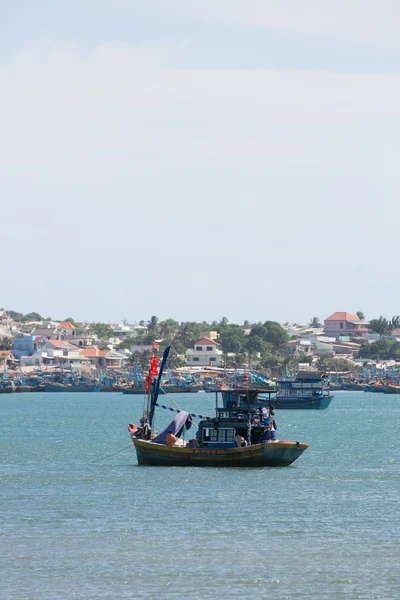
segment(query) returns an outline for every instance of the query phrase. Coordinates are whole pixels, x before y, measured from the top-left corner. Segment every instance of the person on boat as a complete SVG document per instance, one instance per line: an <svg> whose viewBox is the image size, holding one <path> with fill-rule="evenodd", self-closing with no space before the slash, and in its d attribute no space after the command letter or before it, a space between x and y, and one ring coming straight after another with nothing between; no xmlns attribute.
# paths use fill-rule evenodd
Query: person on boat
<svg viewBox="0 0 400 600"><path fill-rule="evenodd" d="M170 447L174 446L176 443L177 439L173 433L172 430L169 430L168 434L166 437L166 444Z"/></svg>
<svg viewBox="0 0 400 600"><path fill-rule="evenodd" d="M238 434L235 437L235 441L238 448L245 447L249 444L248 443L242 435Z"/></svg>

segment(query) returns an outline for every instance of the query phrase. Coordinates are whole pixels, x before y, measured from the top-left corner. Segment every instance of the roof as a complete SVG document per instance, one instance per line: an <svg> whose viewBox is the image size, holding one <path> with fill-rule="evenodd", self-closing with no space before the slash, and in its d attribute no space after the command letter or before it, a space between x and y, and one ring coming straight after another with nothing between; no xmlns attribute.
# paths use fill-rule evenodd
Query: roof
<svg viewBox="0 0 400 600"><path fill-rule="evenodd" d="M52 340L46 340L47 344L50 344L58 348L68 348L75 349L75 346L72 345L68 343L64 342L60 340L50 339Z"/></svg>
<svg viewBox="0 0 400 600"><path fill-rule="evenodd" d="M57 329L53 326L43 327L36 327L32 330L31 335L35 336L40 335L47 336L53 334L56 330Z"/></svg>
<svg viewBox="0 0 400 600"><path fill-rule="evenodd" d="M81 351L81 354L88 358L105 357L109 354L109 350L100 350L99 348L95 347L90 347L92 348L87 348Z"/></svg>
<svg viewBox="0 0 400 600"><path fill-rule="evenodd" d="M219 345L218 343L213 340L210 339L205 337L203 337L198 340L195 345Z"/></svg>
<svg viewBox="0 0 400 600"><path fill-rule="evenodd" d="M358 316L347 312L335 312L324 321L358 321L360 320Z"/></svg>
<svg viewBox="0 0 400 600"><path fill-rule="evenodd" d="M397 328L393 330L392 333L393 336L400 336L400 328Z"/></svg>
<svg viewBox="0 0 400 600"><path fill-rule="evenodd" d="M75 328L69 321L65 321L61 323L57 326L57 329L75 329Z"/></svg>

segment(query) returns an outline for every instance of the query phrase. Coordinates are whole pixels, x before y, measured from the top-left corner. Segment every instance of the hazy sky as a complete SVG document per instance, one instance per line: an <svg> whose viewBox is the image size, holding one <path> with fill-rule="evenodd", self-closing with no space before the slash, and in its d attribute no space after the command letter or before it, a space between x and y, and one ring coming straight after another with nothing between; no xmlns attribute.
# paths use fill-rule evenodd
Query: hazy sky
<svg viewBox="0 0 400 600"><path fill-rule="evenodd" d="M149 319L152 314L184 320L214 320L225 316L232 322L267 320L307 322L315 314L322 319L335 311L364 311L368 317L400 314L399 244L400 144L400 4L394 0L274 0L3 0L0 30L0 189L2 252L0 306L24 312L34 310L51 317L108 321Z"/></svg>

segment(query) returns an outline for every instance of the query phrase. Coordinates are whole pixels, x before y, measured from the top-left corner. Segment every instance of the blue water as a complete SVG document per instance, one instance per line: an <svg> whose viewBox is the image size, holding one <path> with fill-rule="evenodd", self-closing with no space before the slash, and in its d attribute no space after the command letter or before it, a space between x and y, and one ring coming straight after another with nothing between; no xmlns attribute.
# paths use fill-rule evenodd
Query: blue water
<svg viewBox="0 0 400 600"><path fill-rule="evenodd" d="M400 396L338 391L327 411L277 411L279 437L303 441L311 445L293 466L279 469L215 469L138 467L127 429L128 422L139 420L142 406L141 397L118 394L17 394L1 396L0 479L0 596L1 600L106 599L241 598L400 599ZM204 393L173 396L182 407L203 414L213 414L213 400ZM173 415L159 409L156 423L160 429ZM98 459L123 449L103 461Z"/></svg>

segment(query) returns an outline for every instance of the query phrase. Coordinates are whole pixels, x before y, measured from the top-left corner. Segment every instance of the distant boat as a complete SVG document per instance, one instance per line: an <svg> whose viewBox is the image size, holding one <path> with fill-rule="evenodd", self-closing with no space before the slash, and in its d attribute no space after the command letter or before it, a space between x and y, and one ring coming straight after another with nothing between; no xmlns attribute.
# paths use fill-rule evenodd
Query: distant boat
<svg viewBox="0 0 400 600"><path fill-rule="evenodd" d="M181 386L183 385L171 385L167 384L160 387L160 394L169 393L196 393L203 390L203 386L200 384ZM135 388L123 388L122 391L123 394L131 394L142 395L146 392L145 387Z"/></svg>
<svg viewBox="0 0 400 600"><path fill-rule="evenodd" d="M78 385L55 383L45 383L45 391L48 392L92 392L99 391L100 386L94 384L92 385Z"/></svg>
<svg viewBox="0 0 400 600"><path fill-rule="evenodd" d="M278 409L327 409L333 397L330 391L330 386L328 381L319 371L300 371L293 377L287 377L276 381L280 390L277 395L273 400L274 407Z"/></svg>

